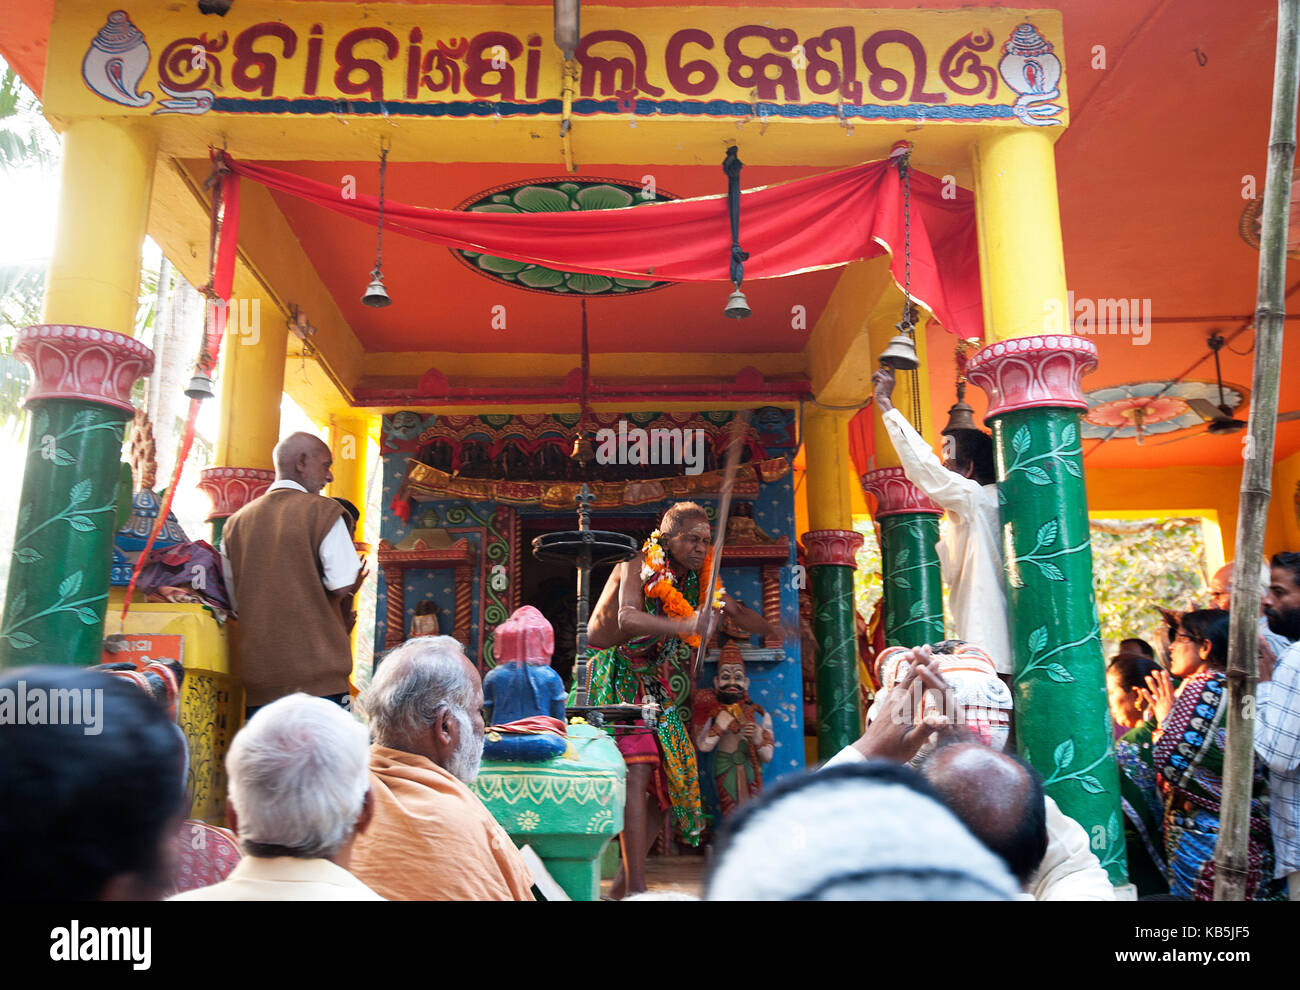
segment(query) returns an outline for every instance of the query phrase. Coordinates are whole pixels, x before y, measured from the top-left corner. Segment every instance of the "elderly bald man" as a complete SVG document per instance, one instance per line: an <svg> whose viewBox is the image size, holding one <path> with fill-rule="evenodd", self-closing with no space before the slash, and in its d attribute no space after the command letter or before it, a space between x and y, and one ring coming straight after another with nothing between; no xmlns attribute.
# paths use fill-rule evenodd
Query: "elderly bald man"
<svg viewBox="0 0 1300 990"><path fill-rule="evenodd" d="M1047 851L1049 839L1047 824L1045 795L1040 777L1032 767L1018 757L993 750L978 742L954 742L940 747L925 762L922 772L948 807L986 847L999 856L1031 900L1034 881Z"/></svg>
<svg viewBox="0 0 1300 990"><path fill-rule="evenodd" d="M1228 611L1230 608L1235 570L1235 561L1229 561L1214 573L1210 580L1209 589L1210 608ZM1290 646L1292 641L1272 630L1266 617L1262 613L1258 623L1261 652L1274 659L1279 658ZM1261 613L1263 597L1268 594L1271 583L1271 567L1267 561L1262 561L1260 567Z"/></svg>
<svg viewBox="0 0 1300 990"><path fill-rule="evenodd" d="M341 603L358 589L366 575L351 540L342 505L318 493L332 480L330 447L311 434L297 432L280 441L273 452L277 479L264 494L233 514L224 527L221 552L226 583L237 614L240 652L248 716L260 707L294 692L323 697L347 708L352 661L350 639Z"/></svg>

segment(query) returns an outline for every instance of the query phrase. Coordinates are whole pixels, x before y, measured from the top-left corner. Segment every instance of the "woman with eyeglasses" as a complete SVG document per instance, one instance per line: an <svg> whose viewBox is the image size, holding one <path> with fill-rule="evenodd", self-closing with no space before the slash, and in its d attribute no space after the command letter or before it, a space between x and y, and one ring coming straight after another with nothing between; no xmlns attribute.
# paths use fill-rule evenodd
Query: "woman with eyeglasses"
<svg viewBox="0 0 1300 990"><path fill-rule="evenodd" d="M1194 610L1182 614L1169 625L1170 668L1149 675L1141 697L1153 713L1156 721L1154 757L1164 808L1163 823L1166 860L1172 894L1186 898L1213 900L1214 852L1218 836L1223 779L1227 697L1226 672L1230 613L1220 610ZM1252 787L1247 899L1281 899L1281 893L1273 879L1273 849L1269 825L1265 768L1256 760ZM1184 679L1175 691L1172 678Z"/></svg>

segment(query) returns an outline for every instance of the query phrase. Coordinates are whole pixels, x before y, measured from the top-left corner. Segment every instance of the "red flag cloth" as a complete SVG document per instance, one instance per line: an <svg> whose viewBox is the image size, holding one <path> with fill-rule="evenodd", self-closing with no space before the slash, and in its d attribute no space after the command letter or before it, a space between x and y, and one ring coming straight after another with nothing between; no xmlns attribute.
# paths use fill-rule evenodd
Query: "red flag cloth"
<svg viewBox="0 0 1300 990"><path fill-rule="evenodd" d="M728 280L731 239L725 194L610 210L527 214L441 210L385 200L384 228L427 241L571 272L682 282ZM745 264L746 277L761 279L793 275L890 253L893 279L904 284L904 199L902 181L891 160L882 160L772 186L743 190L740 199L740 244L750 255ZM962 337L983 337L974 199L968 190L949 188L949 199L940 180L912 168L910 175L911 294L948 330ZM374 226L377 222L378 198L359 192L354 200L340 197L338 187L274 168L226 158L235 174Z"/></svg>
<svg viewBox="0 0 1300 990"><path fill-rule="evenodd" d="M855 471L859 478L871 469L875 451L875 439L873 425L873 415L871 406L867 406L856 413L850 421L848 429L850 452Z"/></svg>

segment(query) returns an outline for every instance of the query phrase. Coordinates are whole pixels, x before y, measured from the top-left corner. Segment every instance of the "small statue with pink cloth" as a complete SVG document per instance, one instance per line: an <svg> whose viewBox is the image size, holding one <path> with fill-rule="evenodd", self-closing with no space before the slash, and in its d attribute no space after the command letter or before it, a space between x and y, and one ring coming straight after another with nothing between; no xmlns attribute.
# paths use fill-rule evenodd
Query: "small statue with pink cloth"
<svg viewBox="0 0 1300 990"><path fill-rule="evenodd" d="M496 629L494 651L498 664L483 680L485 720L488 724L485 737L484 758L491 761L541 762L563 754L568 748L565 718L566 691L561 678L549 665L554 649L553 627L535 607L523 605Z"/></svg>

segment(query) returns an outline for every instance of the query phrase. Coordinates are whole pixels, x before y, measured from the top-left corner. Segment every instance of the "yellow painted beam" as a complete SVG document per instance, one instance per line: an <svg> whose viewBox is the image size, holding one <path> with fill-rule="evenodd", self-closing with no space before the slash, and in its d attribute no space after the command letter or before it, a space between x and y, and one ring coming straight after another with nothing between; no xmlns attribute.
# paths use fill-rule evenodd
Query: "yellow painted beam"
<svg viewBox="0 0 1300 990"><path fill-rule="evenodd" d="M889 293L894 286L887 256L852 264L846 267L814 327L805 351L815 399L827 405L846 406L863 403L871 394L870 376L875 367L874 354L868 335L868 323L884 319L890 308ZM901 310L901 295L893 311L893 321L897 323Z"/></svg>
<svg viewBox="0 0 1300 990"><path fill-rule="evenodd" d="M106 6L88 0L59 0L50 33L44 98L47 111L60 127L76 117L111 113L148 118L166 98L163 83L212 94L216 103L204 112L159 115L164 153L178 157L204 157L210 144L258 160L372 161L382 140L393 144L392 161L509 161L560 166L561 63L553 46L551 5L538 3L322 4L240 0L223 19L202 16L193 3L139 4L128 13L152 57L125 62L128 101L114 97L102 66L82 72L90 40L105 26ZM578 164L633 162L717 165L727 145L739 140L746 163L835 167L883 157L906 126L918 141L917 167L963 180L971 135L1007 122L929 116L904 121L812 115L796 118L769 109L774 104L838 103L839 94L820 92L830 71L841 71L834 44L820 55L793 50L793 39L811 39L838 27L855 32L860 44L884 31L901 32L893 41L852 52L851 74L864 91L846 102L930 109L938 98L945 109L1010 104L1016 97L1005 85L971 91L969 75L994 74L999 50L982 54L979 69L953 82L938 69L964 36L989 33L1000 46L1027 19L1061 52L1063 36L1059 11L982 8L946 11L855 8L826 4L821 8L758 8L774 38L737 41L732 32L752 25L756 12L744 7L583 5L583 33L620 30L625 36L597 43L583 56L579 98L606 104L594 115L578 106L569 140ZM438 91L413 81L408 67L436 54L435 39L482 38L499 31L505 64L487 70L488 53L476 49L457 60L454 81L442 58L421 73ZM607 111L618 91L635 83L641 100L725 102L737 107L725 117ZM182 58L201 35L215 42L219 32L230 39L200 64ZM430 114L430 105L452 101L468 107L497 106L493 115ZM510 102L543 103L538 112L510 115ZM338 113L350 101L371 113ZM1054 141L1065 127L1041 128ZM682 28L696 32L683 46ZM1063 79L1060 103L1069 112Z"/></svg>
<svg viewBox="0 0 1300 990"><path fill-rule="evenodd" d="M335 382L315 356L306 356L292 346L285 359L283 390L319 428L326 429L335 415L348 412L353 409L350 397L339 389ZM392 411L417 407L406 405L395 406ZM372 410L372 414L379 415L379 410ZM297 338L291 338L295 344Z"/></svg>
<svg viewBox="0 0 1300 990"><path fill-rule="evenodd" d="M241 199L239 237L240 258L288 317L291 305L297 305L317 330L311 341L317 352L317 356L340 387L350 389L360 377L363 349L268 190L254 182L241 182ZM184 173L195 190L199 190L208 173L205 163L183 163Z"/></svg>
<svg viewBox="0 0 1300 990"><path fill-rule="evenodd" d="M64 136L56 233L46 286L43 319L46 323L88 326L133 335L137 308L142 244L148 220L155 161L156 132L149 122L85 119L68 128Z"/></svg>
<svg viewBox="0 0 1300 990"><path fill-rule="evenodd" d="M997 131L981 138L974 146L975 191L985 336L990 341L1054 332L1071 333L1072 327L1066 304L1066 282L1052 138L1042 132L1051 128L1028 128Z"/></svg>
<svg viewBox="0 0 1300 990"><path fill-rule="evenodd" d="M296 401L320 425L328 424L331 411L350 405L349 389L361 373L362 348L269 195L257 185L242 183L240 249L236 267L233 304L238 309L240 298L259 298L264 327L274 322L282 331L289 317L289 303L298 303L318 332L312 337L313 361L325 361L315 378L328 387L321 397L308 395L302 387L302 376L286 378L286 387ZM202 188L202 176L184 163L161 157L156 174L149 232L186 280L198 287L208 280L209 202ZM270 269L253 264L251 258L270 259ZM301 347L296 338L288 338L296 355Z"/></svg>

